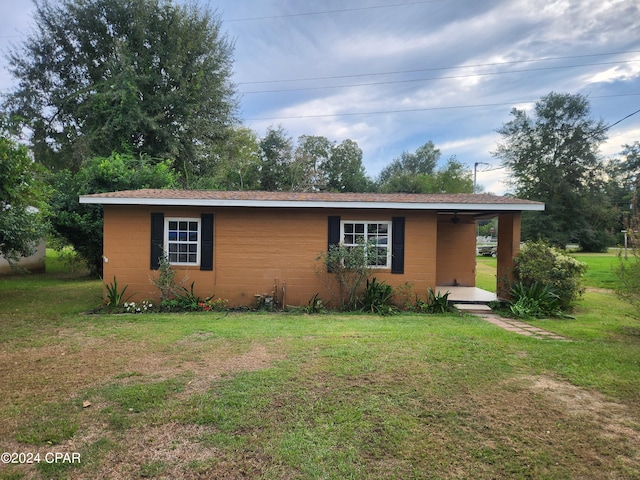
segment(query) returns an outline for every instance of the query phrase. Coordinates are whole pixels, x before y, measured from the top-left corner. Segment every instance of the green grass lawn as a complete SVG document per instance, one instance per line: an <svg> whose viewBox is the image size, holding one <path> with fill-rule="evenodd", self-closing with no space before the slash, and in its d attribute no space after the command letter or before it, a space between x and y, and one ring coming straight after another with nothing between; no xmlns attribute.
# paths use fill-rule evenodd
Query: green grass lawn
<svg viewBox="0 0 640 480"><path fill-rule="evenodd" d="M82 315L101 301L101 283L61 270L50 274L0 278L0 449L4 452L78 452L82 463L0 464L0 479L39 478L262 478L267 479L436 478L640 478L640 324L631 309L611 294L587 292L572 320L543 320L535 323L565 336L569 341L539 340L510 333L473 316L404 314L390 317L333 314L317 315L251 313L108 315Z"/></svg>

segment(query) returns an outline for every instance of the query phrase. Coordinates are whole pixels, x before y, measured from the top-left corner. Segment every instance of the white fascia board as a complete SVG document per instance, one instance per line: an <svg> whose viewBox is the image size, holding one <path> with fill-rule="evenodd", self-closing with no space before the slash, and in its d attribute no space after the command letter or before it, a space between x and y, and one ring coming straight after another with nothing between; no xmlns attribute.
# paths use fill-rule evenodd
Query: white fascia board
<svg viewBox="0 0 640 480"><path fill-rule="evenodd" d="M544 211L544 204L529 204L507 203L503 204L481 203L474 204L464 203L426 203L404 202L364 202L294 201L235 200L215 199L173 199L139 198L89 197L80 196L78 202L89 204L118 205L176 206L209 207L249 207L272 208L316 208L381 209L459 211L477 210L488 211Z"/></svg>

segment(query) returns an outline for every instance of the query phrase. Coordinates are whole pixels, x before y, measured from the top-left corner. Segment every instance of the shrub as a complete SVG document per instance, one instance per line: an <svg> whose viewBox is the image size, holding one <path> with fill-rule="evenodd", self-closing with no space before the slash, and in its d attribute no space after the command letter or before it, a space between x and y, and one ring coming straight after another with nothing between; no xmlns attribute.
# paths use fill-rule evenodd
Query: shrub
<svg viewBox="0 0 640 480"><path fill-rule="evenodd" d="M558 248L554 247L543 241L535 242L527 242L522 248L519 255L515 258L514 279L516 283L520 282L525 287L529 287L536 283L550 286L558 297L558 306L561 311L569 311L583 293L583 288L581 284L582 278L587 269L587 265L566 254Z"/></svg>
<svg viewBox="0 0 640 480"><path fill-rule="evenodd" d="M119 289L116 277L114 276L113 282L105 285L106 293L105 300L105 304L111 312L112 310L118 309L123 301L125 301L124 295L129 285L125 285L121 290Z"/></svg>
<svg viewBox="0 0 640 480"><path fill-rule="evenodd" d="M626 238L624 254L620 250L619 257L619 264L614 270L620 281L620 286L617 290L617 294L636 308L636 312L640 314L640 219L636 214L625 220ZM627 245L630 246L631 256L627 253ZM637 212L637 206L634 201L634 208Z"/></svg>
<svg viewBox="0 0 640 480"><path fill-rule="evenodd" d="M451 292L440 293L442 292L436 292L433 288L429 287L426 301L423 301L418 299L416 303L416 308L419 312L426 313L447 313L451 308L449 305L448 297Z"/></svg>
<svg viewBox="0 0 640 480"><path fill-rule="evenodd" d="M415 309L416 296L413 290L413 286L410 282L405 282L404 284L397 286L394 290L393 302L399 309L407 311Z"/></svg>
<svg viewBox="0 0 640 480"><path fill-rule="evenodd" d="M398 312L396 308L392 303L392 300L394 293L393 287L384 282L380 282L375 278L366 281L366 285L363 297L362 298L362 312L375 313L382 315L390 315Z"/></svg>
<svg viewBox="0 0 640 480"><path fill-rule="evenodd" d="M545 285L535 282L527 286L520 281L511 287L510 292L511 298L510 311L513 316L517 318L531 318L554 317L563 316L560 306L560 301L559 296L555 293L550 285Z"/></svg>
<svg viewBox="0 0 640 480"><path fill-rule="evenodd" d="M176 285L175 277L176 273L169 263L167 256L164 254L159 257L159 266L158 270L152 273L151 283L160 290L160 300L163 305L176 297L179 285Z"/></svg>
<svg viewBox="0 0 640 480"><path fill-rule="evenodd" d="M327 252L321 253L317 259L319 266L317 272L325 278L327 288L337 304L343 310L353 310L357 309L359 293L370 275L371 268L367 260L367 250L373 247L367 246L347 247L341 244L331 245Z"/></svg>
<svg viewBox="0 0 640 480"><path fill-rule="evenodd" d="M319 293L315 293L308 302L306 307L301 308L305 313L312 314L316 314L325 312L325 310L323 302L319 295Z"/></svg>

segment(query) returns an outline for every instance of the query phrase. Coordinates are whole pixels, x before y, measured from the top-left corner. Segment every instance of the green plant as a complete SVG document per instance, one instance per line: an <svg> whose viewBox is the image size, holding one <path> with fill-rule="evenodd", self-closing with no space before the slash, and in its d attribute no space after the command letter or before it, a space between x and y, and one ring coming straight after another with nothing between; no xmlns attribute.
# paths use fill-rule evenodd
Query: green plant
<svg viewBox="0 0 640 480"><path fill-rule="evenodd" d="M206 311L223 311L227 309L228 299L218 298L213 301L213 296L199 302L198 303L199 310Z"/></svg>
<svg viewBox="0 0 640 480"><path fill-rule="evenodd" d="M537 282L528 285L518 282L512 286L510 290L511 301L509 308L511 314L517 318L563 317L564 316L560 307L560 297L555 293L550 285L544 285Z"/></svg>
<svg viewBox="0 0 640 480"><path fill-rule="evenodd" d="M303 307L302 310L306 313L310 314L314 314L323 313L325 310L323 300L320 298L319 293L315 293L308 302L306 307Z"/></svg>
<svg viewBox="0 0 640 480"><path fill-rule="evenodd" d="M550 286L558 297L559 308L564 311L570 310L583 293L582 278L587 268L586 264L581 262L543 241L528 242L523 245L519 254L515 259L514 278L515 283L521 282L526 288L536 283Z"/></svg>
<svg viewBox="0 0 640 480"><path fill-rule="evenodd" d="M159 257L159 266L158 270L154 272L152 277L151 282L160 292L160 300L162 305L176 296L177 288L175 281L175 271L171 266L165 253Z"/></svg>
<svg viewBox="0 0 640 480"><path fill-rule="evenodd" d="M139 303L133 302L124 302L122 306L125 313L135 313L133 314L149 313L153 311L153 302L146 300Z"/></svg>
<svg viewBox="0 0 640 480"><path fill-rule="evenodd" d="M195 282L192 282L189 289L183 286L176 286L176 299L182 310L189 311L197 311L200 309L199 304L203 302L201 298L195 294L194 289Z"/></svg>
<svg viewBox="0 0 640 480"><path fill-rule="evenodd" d="M125 285L123 289L119 291L119 289L116 277L114 276L113 282L105 285L106 292L105 299L105 304L109 309L111 311L117 309L124 300L124 295L129 285Z"/></svg>
<svg viewBox="0 0 640 480"><path fill-rule="evenodd" d="M362 305L361 311L369 313L376 313L382 315L389 315L397 313L397 308L391 303L393 298L394 292L393 287L392 287L384 282L379 282L375 276L371 280L367 280L363 296L361 301Z"/></svg>
<svg viewBox="0 0 640 480"><path fill-rule="evenodd" d="M338 245L331 245L327 252L321 253L317 259L321 265L317 271L325 277L328 289L335 301L342 310L357 310L359 292L372 272L367 257L367 252L376 247L372 245L364 245L353 247L347 247L339 243Z"/></svg>
<svg viewBox="0 0 640 480"><path fill-rule="evenodd" d="M620 284L616 291L619 296L635 307L637 315L640 311L640 217L637 213L638 210L635 195L632 205L636 214L631 216L625 220L626 240L624 254L621 250L618 256L619 260L618 264L614 271L619 280ZM627 248L630 244L631 256L629 256Z"/></svg>
<svg viewBox="0 0 640 480"><path fill-rule="evenodd" d="M437 292L431 287L428 288L426 301L423 301L417 298L416 305L417 311L424 313L446 313L450 311L450 309L448 297L450 292L443 293L439 291Z"/></svg>
<svg viewBox="0 0 640 480"><path fill-rule="evenodd" d="M402 285L394 287L393 303L401 310L409 311L415 309L415 294L413 290L413 286L410 282L406 282Z"/></svg>

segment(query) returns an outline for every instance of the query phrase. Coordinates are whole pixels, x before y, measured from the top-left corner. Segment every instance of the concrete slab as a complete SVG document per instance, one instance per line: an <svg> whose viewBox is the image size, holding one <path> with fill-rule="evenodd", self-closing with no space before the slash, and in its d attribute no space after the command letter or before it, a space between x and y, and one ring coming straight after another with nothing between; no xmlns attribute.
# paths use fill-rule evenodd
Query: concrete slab
<svg viewBox="0 0 640 480"><path fill-rule="evenodd" d="M488 303L497 300L496 294L476 287L450 286L436 286L436 293L443 295L448 292L449 293L448 298L449 302L454 303Z"/></svg>

